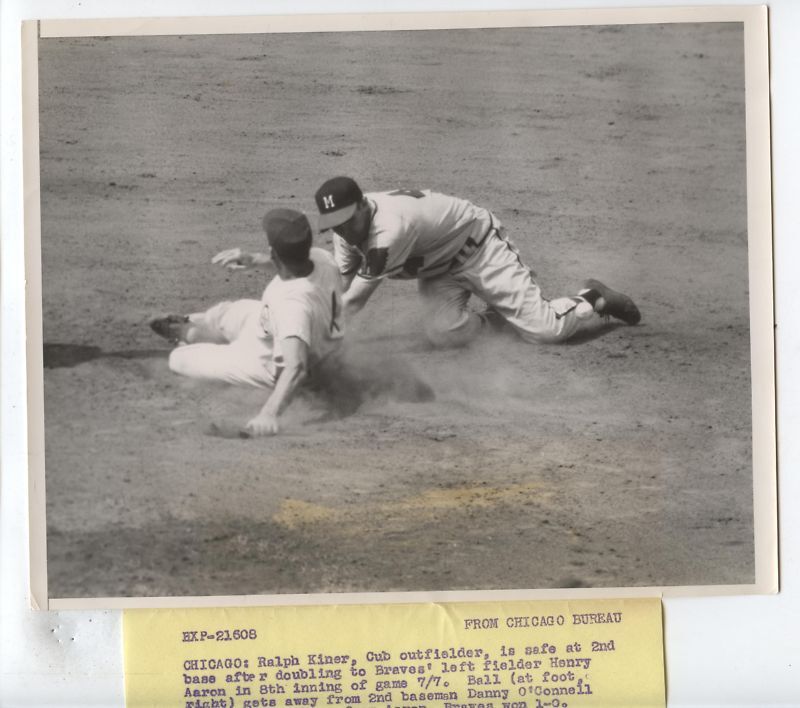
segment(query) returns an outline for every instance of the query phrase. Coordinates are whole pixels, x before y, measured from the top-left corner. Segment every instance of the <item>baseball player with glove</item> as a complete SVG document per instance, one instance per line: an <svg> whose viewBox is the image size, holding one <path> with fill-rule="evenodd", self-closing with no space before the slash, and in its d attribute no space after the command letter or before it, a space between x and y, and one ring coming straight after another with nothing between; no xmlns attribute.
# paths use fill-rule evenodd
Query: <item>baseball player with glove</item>
<svg viewBox="0 0 800 708"><path fill-rule="evenodd" d="M485 326L507 323L527 342L563 342L579 332L597 328L609 315L633 326L640 321L640 313L631 298L595 280L588 280L575 296L549 300L544 297L533 273L523 262L499 220L492 213L465 200L427 190L399 189L393 191L363 193L358 184L350 177L336 177L325 182L316 193L320 231L333 230L334 257L349 286L343 298L347 317L359 311L384 278L417 279L426 315L426 334L435 346L460 346L472 340ZM466 304L473 293L489 306L484 313L471 312Z"/></svg>
<svg viewBox="0 0 800 708"><path fill-rule="evenodd" d="M172 371L190 377L269 389L270 393L263 407L246 425L246 432L255 436L276 434L279 430L278 417L290 402L299 385L334 358L341 345L344 333L342 314L343 281L333 258L326 250L311 247L313 230L304 214L288 209L273 209L264 216L263 223L270 248L270 257L260 253L255 258L239 255L240 267L273 266L278 272L267 286L260 300L242 300L220 303L204 312L187 315L170 315L153 320L150 324L154 332L179 345L170 353L169 366Z"/></svg>

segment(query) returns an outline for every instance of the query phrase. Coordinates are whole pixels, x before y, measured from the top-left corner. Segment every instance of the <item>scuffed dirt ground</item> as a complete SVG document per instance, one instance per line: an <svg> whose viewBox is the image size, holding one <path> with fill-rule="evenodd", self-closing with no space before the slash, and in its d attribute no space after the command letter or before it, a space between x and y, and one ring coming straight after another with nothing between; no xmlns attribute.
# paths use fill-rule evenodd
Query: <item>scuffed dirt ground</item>
<svg viewBox="0 0 800 708"><path fill-rule="evenodd" d="M45 417L49 587L51 597L207 595L367 591L729 584L753 582L752 493L742 34L735 25L659 26L442 32L41 40L40 66ZM345 420L324 421L319 401L306 396L290 408L283 436L260 440L227 440L205 435L211 421L243 423L261 406L261 394L177 379L166 368L167 347L145 325L154 312L190 312L227 297L258 296L265 284L257 273L230 274L209 264L212 255L225 246L263 247L259 217L272 206L292 206L314 214L312 194L322 179L350 173L367 189L427 187L472 199L497 213L549 295L572 294L585 277L597 277L632 294L643 310L641 326L612 328L601 337L561 347L529 346L501 334L459 351L432 351L423 341L414 283L386 282L350 329L351 339L392 378L413 371L435 389L436 401L410 404L382 395Z"/></svg>

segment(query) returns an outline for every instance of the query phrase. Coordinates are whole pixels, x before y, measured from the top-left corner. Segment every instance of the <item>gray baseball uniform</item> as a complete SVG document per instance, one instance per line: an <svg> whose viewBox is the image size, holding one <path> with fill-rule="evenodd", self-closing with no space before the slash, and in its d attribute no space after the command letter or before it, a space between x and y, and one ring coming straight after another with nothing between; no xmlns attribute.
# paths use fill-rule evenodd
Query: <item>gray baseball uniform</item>
<svg viewBox="0 0 800 708"><path fill-rule="evenodd" d="M471 340L483 326L480 317L466 307L469 297L475 294L501 315L526 341L547 342L563 341L601 317L581 297L544 298L532 272L520 259L519 252L507 236L501 222L488 211L462 199L426 190L401 190L365 193L371 212L369 235L360 250L337 235L333 237L335 259L342 273L370 280L386 278L416 279L426 312L426 330L431 341L439 346L459 345Z"/></svg>

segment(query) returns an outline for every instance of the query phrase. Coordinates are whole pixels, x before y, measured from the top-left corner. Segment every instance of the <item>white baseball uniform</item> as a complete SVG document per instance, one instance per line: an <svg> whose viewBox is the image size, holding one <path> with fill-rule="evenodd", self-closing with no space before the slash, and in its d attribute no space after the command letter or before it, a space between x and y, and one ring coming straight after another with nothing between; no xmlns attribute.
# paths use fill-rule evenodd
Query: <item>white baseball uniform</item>
<svg viewBox="0 0 800 708"><path fill-rule="evenodd" d="M482 320L466 307L471 294L475 294L499 313L526 341L553 342L566 340L598 316L582 307L580 314L575 308L584 301L577 296L548 300L544 298L531 270L521 262L518 251L505 234L503 226L492 213L465 200L426 190L401 190L365 194L372 213L369 233L361 249L353 246L334 233L333 241L335 258L343 275L352 275L369 280L385 278L417 279L426 312L426 331L431 341L440 346L459 345L471 340L482 327Z"/></svg>
<svg viewBox="0 0 800 708"><path fill-rule="evenodd" d="M169 366L174 372L194 378L265 388L273 388L282 364L281 342L289 337L298 337L308 346L310 370L314 368L338 349L344 334L341 300L343 285L336 263L329 252L313 247L309 256L315 267L307 277L284 280L276 275L265 289L261 301L245 299L217 304L203 312L190 315L190 321L194 326L193 343L178 346L170 353Z"/></svg>
<svg viewBox="0 0 800 708"><path fill-rule="evenodd" d="M309 357L309 369L313 369L339 349L345 332L342 311L343 280L331 253L314 247L310 255L315 267L309 276L284 280L278 274L269 284L262 295L261 328L273 341L273 364L277 369L283 366L282 342L291 337L297 337L307 345Z"/></svg>

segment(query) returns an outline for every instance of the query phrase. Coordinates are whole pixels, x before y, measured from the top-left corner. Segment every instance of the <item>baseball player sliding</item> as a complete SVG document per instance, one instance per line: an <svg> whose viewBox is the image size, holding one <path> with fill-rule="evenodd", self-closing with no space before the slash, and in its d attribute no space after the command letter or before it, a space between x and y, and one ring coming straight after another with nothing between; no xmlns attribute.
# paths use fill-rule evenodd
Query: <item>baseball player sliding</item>
<svg viewBox="0 0 800 708"><path fill-rule="evenodd" d="M499 316L525 340L533 342L563 342L580 331L596 328L609 315L633 326L640 321L640 313L632 299L595 280L587 280L576 296L545 300L532 271L524 265L499 220L492 213L465 200L426 190L402 189L364 194L357 183L349 177L336 177L325 182L315 194L321 232L332 228L335 259L349 286L343 297L347 316L358 313L384 278L416 279L426 314L426 328L429 339L437 346L458 346L467 343ZM490 306L484 314L467 310L467 302L473 293Z"/></svg>
<svg viewBox="0 0 800 708"><path fill-rule="evenodd" d="M307 218L301 213L288 209L273 209L263 219L271 255L258 254L246 261L248 266L273 266L277 272L264 291L261 300L242 300L220 303L204 312L187 315L171 315L153 320L150 324L154 331L173 342L183 344L171 351L168 365L172 371L190 377L269 389L270 393L262 408L246 425L246 432L255 436L276 434L279 430L278 418L308 374L328 364L338 351L343 338L342 304L343 282L334 260L326 250L311 247L312 231Z"/></svg>
<svg viewBox="0 0 800 708"><path fill-rule="evenodd" d="M488 326L497 329L506 322L527 342L563 342L579 332L598 329L609 315L633 326L640 321L640 312L631 298L595 280L587 280L576 296L545 299L531 269L524 265L517 250L497 217L487 210L462 199L426 190L405 189L365 193L351 177L336 177L325 182L316 193L320 231L333 230L334 257L348 287L343 298L346 318L360 311L384 278L417 279L425 314L426 335L434 345L444 347L465 345ZM250 267L264 256L233 249L217 254L216 261L229 267ZM485 312L475 313L466 307L472 293L488 304Z"/></svg>

